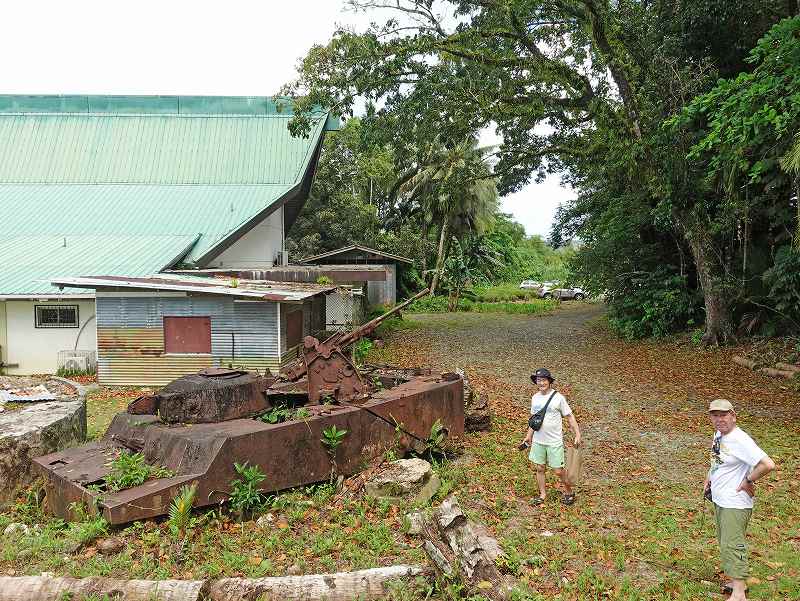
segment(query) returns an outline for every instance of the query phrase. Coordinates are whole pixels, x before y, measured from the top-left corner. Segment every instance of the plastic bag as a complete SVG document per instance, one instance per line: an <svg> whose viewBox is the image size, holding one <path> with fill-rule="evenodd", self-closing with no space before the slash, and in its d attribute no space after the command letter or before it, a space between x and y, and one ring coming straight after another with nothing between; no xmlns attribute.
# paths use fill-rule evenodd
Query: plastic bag
<svg viewBox="0 0 800 601"><path fill-rule="evenodd" d="M565 464L566 479L569 484L573 486L579 483L583 475L584 453L583 445L577 448L571 447L566 447L566 466Z"/></svg>

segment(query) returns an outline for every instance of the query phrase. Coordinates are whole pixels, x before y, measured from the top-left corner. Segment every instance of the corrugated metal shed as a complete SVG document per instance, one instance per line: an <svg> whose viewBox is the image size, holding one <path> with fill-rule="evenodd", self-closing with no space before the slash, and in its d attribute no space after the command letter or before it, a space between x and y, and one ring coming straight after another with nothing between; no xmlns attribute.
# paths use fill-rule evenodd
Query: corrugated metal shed
<svg viewBox="0 0 800 601"><path fill-rule="evenodd" d="M180 376L206 367L232 364L250 369L269 369L276 373L280 366L277 311L279 306L274 302L239 302L231 298L190 297L178 298L150 297L128 297L114 298L99 296L97 300L98 380L105 385L163 385ZM208 317L211 321L211 355L177 355L164 353L163 317Z"/></svg>
<svg viewBox="0 0 800 601"><path fill-rule="evenodd" d="M21 238L0 239L0 279L3 283L0 293L0 297L27 294L57 295L59 291L50 284L50 278L66 273L80 271L88 266L99 272L110 275L144 275L159 271L176 258L182 256L198 237L194 235L159 236L89 235L60 236L54 235L31 235L22 242ZM93 291L70 289L70 293L85 293Z"/></svg>
<svg viewBox="0 0 800 601"><path fill-rule="evenodd" d="M291 100L250 97L0 96L0 211L5 245L0 253L0 294L34 294L42 291L36 282L52 275L51 271L37 272L32 264L22 270L7 270L10 247L17 256L36 251L36 236L70 237L99 236L171 236L179 238L200 236L184 261L203 263L287 202L294 207L306 190L323 131L339 127L323 110L317 114L309 138L293 138L286 127L291 113ZM94 260L91 252L85 254L86 262L62 271L60 275L75 276L91 273L116 273L127 264L129 275L140 275L138 250L146 241L118 247L114 265ZM159 267L175 257L164 255ZM285 225L289 227L294 208Z"/></svg>

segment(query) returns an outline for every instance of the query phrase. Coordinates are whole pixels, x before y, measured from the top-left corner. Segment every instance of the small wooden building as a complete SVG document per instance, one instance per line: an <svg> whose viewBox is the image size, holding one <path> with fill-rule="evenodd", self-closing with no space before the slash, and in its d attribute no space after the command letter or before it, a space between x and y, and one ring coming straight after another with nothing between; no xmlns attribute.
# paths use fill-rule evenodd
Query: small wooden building
<svg viewBox="0 0 800 601"><path fill-rule="evenodd" d="M204 368L229 366L277 372L281 366L296 358L304 336L317 334L325 329L325 295L336 289L332 286L157 274L142 278L110 276L53 279L54 286L95 289L97 314L97 365L98 383L105 385L163 385L181 376Z"/></svg>
<svg viewBox="0 0 800 601"><path fill-rule="evenodd" d="M395 305L397 298L397 283L399 270L404 265L410 265L414 262L408 258L380 251L359 245L352 245L343 248L303 259L297 262L307 266L316 266L320 269L332 272L348 272L354 276L363 277L367 301L370 306L383 305ZM342 281L337 278L333 281Z"/></svg>

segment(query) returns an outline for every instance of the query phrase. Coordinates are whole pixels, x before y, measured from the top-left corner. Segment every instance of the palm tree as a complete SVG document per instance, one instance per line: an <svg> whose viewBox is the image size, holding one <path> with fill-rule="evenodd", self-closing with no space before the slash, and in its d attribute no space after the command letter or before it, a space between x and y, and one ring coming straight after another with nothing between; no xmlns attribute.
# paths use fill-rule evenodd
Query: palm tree
<svg viewBox="0 0 800 601"><path fill-rule="evenodd" d="M422 218L426 232L429 224L439 223L439 238L436 263L430 288L431 294L435 294L447 254L448 241L452 235L469 232L482 233L492 222L498 207L498 195L494 177L484 159L486 149L478 148L473 137L451 148L431 147L413 172L399 187L399 191L417 202L423 213Z"/></svg>
<svg viewBox="0 0 800 601"><path fill-rule="evenodd" d="M800 131L795 135L795 141L791 149L780 159L780 163L783 169L788 172L795 175L796 192L798 197L797 218L797 223L794 238L794 247L800 251Z"/></svg>

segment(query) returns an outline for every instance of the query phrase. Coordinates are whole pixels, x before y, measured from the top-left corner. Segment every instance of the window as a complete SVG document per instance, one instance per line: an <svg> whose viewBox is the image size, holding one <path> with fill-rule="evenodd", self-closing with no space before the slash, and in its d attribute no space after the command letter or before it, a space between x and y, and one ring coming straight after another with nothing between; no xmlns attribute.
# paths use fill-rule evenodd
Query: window
<svg viewBox="0 0 800 601"><path fill-rule="evenodd" d="M163 317L165 353L182 354L211 354L211 317Z"/></svg>
<svg viewBox="0 0 800 601"><path fill-rule="evenodd" d="M79 325L79 310L77 305L35 305L35 328L77 328Z"/></svg>

